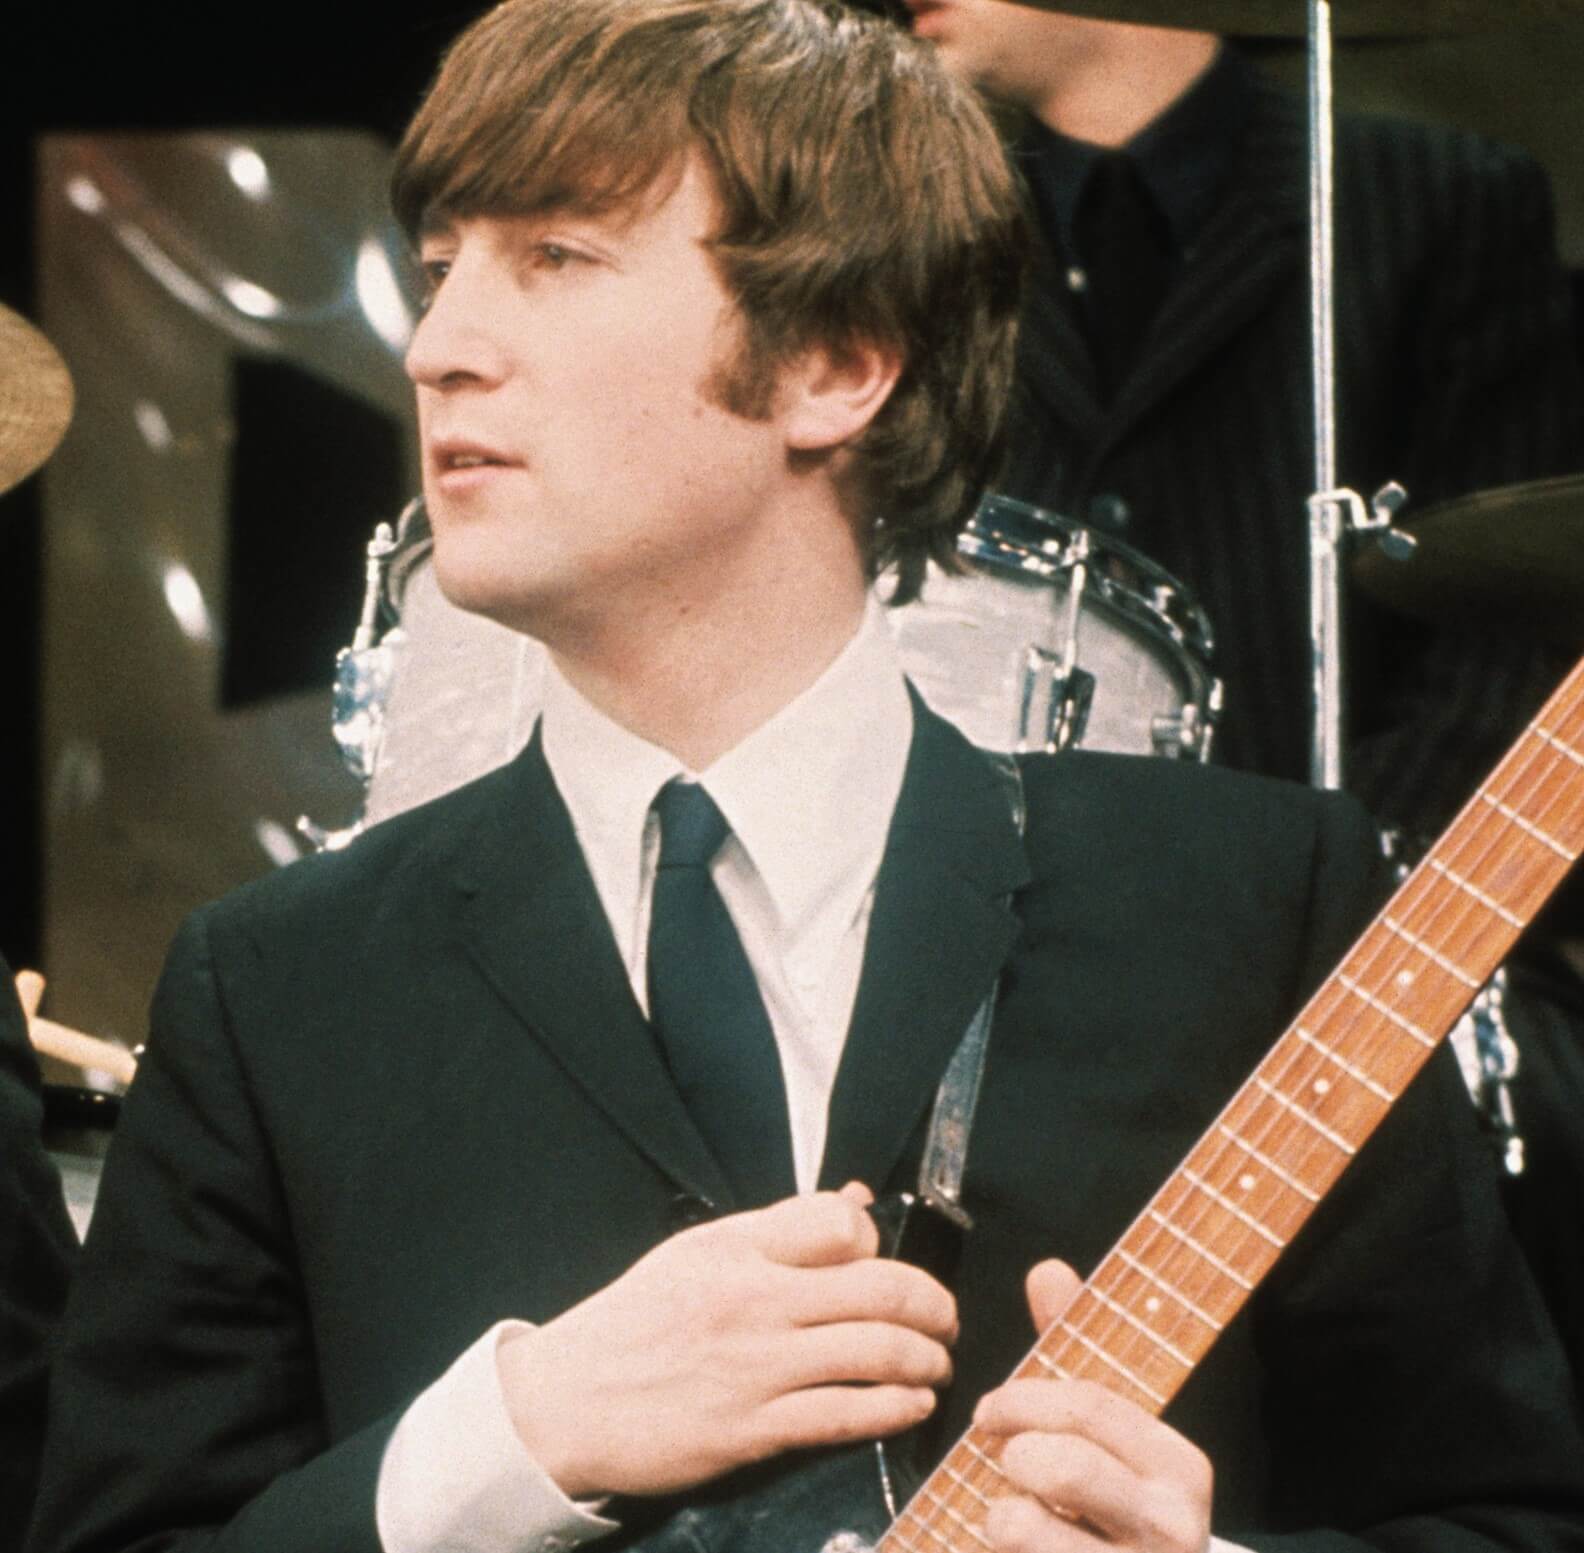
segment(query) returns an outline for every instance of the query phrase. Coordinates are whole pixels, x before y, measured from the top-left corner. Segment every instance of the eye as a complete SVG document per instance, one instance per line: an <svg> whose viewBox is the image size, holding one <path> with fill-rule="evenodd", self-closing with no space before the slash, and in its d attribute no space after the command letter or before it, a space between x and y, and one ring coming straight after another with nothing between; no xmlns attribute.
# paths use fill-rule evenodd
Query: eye
<svg viewBox="0 0 1584 1553"><path fill-rule="evenodd" d="M535 244L533 252L535 262L538 267L556 270L561 269L582 256L558 242L547 240Z"/></svg>

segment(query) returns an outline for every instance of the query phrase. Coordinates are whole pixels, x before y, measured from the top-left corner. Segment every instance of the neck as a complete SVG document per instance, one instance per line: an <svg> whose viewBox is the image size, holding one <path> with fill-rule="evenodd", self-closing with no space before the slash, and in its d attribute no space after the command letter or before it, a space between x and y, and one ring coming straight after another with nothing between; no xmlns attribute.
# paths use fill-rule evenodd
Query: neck
<svg viewBox="0 0 1584 1553"><path fill-rule="evenodd" d="M1073 139L1109 148L1123 147L1177 102L1212 64L1221 42L1214 34L1118 23L1097 23L1070 67L1054 75L1046 89L1028 107L1048 127Z"/></svg>
<svg viewBox="0 0 1584 1553"><path fill-rule="evenodd" d="M606 621L592 629L561 634L548 644L557 667L574 688L616 723L676 756L690 771L703 772L815 682L849 643L862 621L867 591L855 546L848 542L832 564L801 567L786 557L767 575L752 567L740 580L717 573L703 597L670 598L655 608L637 611L609 610Z"/></svg>

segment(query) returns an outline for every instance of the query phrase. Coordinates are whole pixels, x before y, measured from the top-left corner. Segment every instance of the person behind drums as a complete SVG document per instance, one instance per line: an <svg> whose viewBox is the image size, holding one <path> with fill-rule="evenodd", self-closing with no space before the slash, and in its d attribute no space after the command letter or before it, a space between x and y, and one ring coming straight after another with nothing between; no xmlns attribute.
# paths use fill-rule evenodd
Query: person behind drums
<svg viewBox="0 0 1584 1553"><path fill-rule="evenodd" d="M38 1064L28 1040L26 1019L8 966L0 957L0 1506L0 1551L20 1550L34 1494L41 1450L47 1390L47 1356L52 1331L63 1306L76 1243L56 1171L45 1150L42 1133L43 1115Z"/></svg>
<svg viewBox="0 0 1584 1553"><path fill-rule="evenodd" d="M978 1419L1006 1444L1004 1490L980 1535L997 1549L1205 1553L1214 1531L1248 1548L1560 1549L1584 1513L1584 1447L1445 1061L1418 1084L1165 1421L1090 1381L1000 1382L1072 1292L1072 1273L1114 1238L1344 942L1373 891L1373 831L1351 801L1211 769L1087 754L1023 760L1015 783L910 695L867 589L875 566L948 552L993 466L1011 356L1021 219L995 134L968 94L895 28L808 0L506 0L459 39L399 150L394 196L434 290L411 347L438 577L454 601L544 640L552 661L538 736L512 765L199 911L174 945L102 1190L62 1349L34 1550L557 1549L604 1534L615 1547L813 1551L860 1516L827 1492L795 1523L768 1510L838 1461L807 1448ZM971 1228L953 1294L918 1269L878 1259L866 1199L916 1179L924 1119L947 1059L999 976L1000 993L965 1185Z"/></svg>
<svg viewBox="0 0 1584 1553"><path fill-rule="evenodd" d="M1314 478L1305 106L1260 78L1237 50L1208 31L1088 19L1004 0L909 0L915 33L1016 116L1015 160L1029 187L1040 239L1023 315L1012 451L1002 490L1126 539L1186 582L1209 612L1226 697L1212 756L1236 767L1303 780L1311 738L1306 506ZM1340 115L1337 132L1340 477L1363 494L1398 479L1418 509L1445 498L1584 468L1584 406L1567 283L1556 255L1547 180L1530 158L1471 134L1384 118ZM1527 721L1561 670L1547 651L1515 628L1435 628L1399 619L1359 594L1350 598L1347 787L1414 848L1439 832ZM1529 935L1506 1004L1518 1043L1536 1050L1513 1084L1520 1133L1531 1120L1529 1170L1503 1186L1580 1374L1584 1376L1584 1274L1576 1254L1584 1191L1584 989L1549 937ZM1553 926L1584 940L1584 891L1576 880ZM1162 19L1191 19L1195 7L1161 5Z"/></svg>

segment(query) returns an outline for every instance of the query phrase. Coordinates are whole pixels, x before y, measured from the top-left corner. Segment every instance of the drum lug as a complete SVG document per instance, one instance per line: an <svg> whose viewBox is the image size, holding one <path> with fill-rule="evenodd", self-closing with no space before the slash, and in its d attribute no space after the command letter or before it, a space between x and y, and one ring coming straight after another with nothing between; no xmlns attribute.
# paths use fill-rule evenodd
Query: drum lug
<svg viewBox="0 0 1584 1553"><path fill-rule="evenodd" d="M1019 707L1019 752L1055 752L1080 744L1083 739L1092 706L1096 682L1095 676L1077 667L1065 674L1061 673L1061 658L1038 646L1030 646L1025 656Z"/></svg>

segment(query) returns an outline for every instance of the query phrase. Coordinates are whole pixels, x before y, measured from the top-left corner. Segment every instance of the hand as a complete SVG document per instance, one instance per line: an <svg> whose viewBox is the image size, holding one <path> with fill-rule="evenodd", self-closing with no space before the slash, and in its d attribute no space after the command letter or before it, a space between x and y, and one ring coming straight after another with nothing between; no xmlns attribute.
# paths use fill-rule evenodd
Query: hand
<svg viewBox="0 0 1584 1553"><path fill-rule="evenodd" d="M565 1493L574 1498L672 1492L791 1449L885 1436L915 1425L933 1411L936 1388L950 1379L949 1344L956 1339L956 1305L944 1288L917 1268L876 1257L878 1237L864 1206L872 1195L856 1183L840 1192L798 1197L687 1230L657 1247L616 1281L543 1327L503 1339L496 1358L508 1412L527 1449Z"/></svg>
<svg viewBox="0 0 1584 1553"><path fill-rule="evenodd" d="M1008 1479L1022 1493L997 1501L986 1515L985 1529L992 1545L1005 1553L1063 1553L1120 1548L1139 1553L1204 1553L1209 1543L1213 1471L1209 1460L1185 1438L1134 1403L1094 1383L1076 1380L1016 1380L985 1396L975 1413L976 1425L1007 1438L1000 1460ZM1060 1262L1037 1265L1028 1278L1029 1303L1036 1327L1042 1333L1058 1319L1081 1285L1076 1273Z"/></svg>

